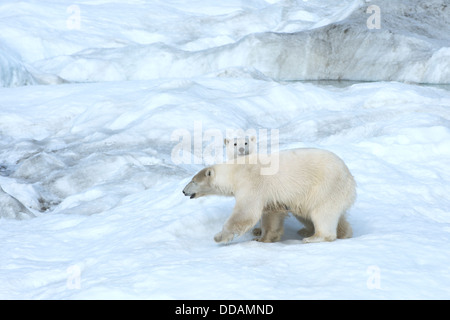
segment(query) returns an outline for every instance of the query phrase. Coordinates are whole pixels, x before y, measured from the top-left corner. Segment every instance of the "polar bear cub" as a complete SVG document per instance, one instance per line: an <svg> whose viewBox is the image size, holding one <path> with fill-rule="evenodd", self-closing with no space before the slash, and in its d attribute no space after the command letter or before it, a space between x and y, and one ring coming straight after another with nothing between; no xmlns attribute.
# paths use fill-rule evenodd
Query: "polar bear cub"
<svg viewBox="0 0 450 320"><path fill-rule="evenodd" d="M335 154L326 150L301 148L282 151L268 155L253 154L245 156L243 164L238 164L231 160L226 163L214 165L203 169L196 174L183 190L184 195L192 199L210 195L222 195L235 197L236 201L233 211L220 232L216 234L214 238L216 242L229 242L236 236L242 235L249 230L261 219L261 237L258 241L267 242L279 241L283 232L284 217L290 212L306 226L302 233L307 236L303 241L308 242L333 241L337 238L348 238L352 236L352 229L345 217L346 212L354 203L356 196L356 184L353 177L344 162ZM272 161L278 161L278 170L272 174L261 174L261 170L267 162L267 157Z"/></svg>
<svg viewBox="0 0 450 320"><path fill-rule="evenodd" d="M239 137L230 139L228 138L224 139L224 143L226 150L227 160L235 159L238 157L253 154L256 152L256 146L257 144L255 135L250 137Z"/></svg>

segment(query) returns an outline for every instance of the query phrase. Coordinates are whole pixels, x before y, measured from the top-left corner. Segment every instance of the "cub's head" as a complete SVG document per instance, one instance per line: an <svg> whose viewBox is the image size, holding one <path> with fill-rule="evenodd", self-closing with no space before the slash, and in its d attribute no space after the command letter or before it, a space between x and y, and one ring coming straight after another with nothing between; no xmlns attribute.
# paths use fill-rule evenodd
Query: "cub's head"
<svg viewBox="0 0 450 320"><path fill-rule="evenodd" d="M248 137L242 138L224 139L225 149L226 147L227 155L229 160L236 157L241 156L249 155L254 153L256 149L256 137L252 135L249 139Z"/></svg>
<svg viewBox="0 0 450 320"><path fill-rule="evenodd" d="M190 197L190 199L197 198L207 195L216 194L217 192L213 185L213 183L215 176L215 170L211 167L200 170L185 187L183 190L183 194Z"/></svg>

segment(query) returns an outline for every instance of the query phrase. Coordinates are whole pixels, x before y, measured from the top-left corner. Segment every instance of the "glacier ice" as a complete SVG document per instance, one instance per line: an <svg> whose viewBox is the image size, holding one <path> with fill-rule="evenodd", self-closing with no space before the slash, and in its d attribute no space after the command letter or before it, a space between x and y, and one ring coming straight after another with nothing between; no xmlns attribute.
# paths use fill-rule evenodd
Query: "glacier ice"
<svg viewBox="0 0 450 320"><path fill-rule="evenodd" d="M75 30L68 30L65 24L52 24L59 36L54 43L48 42L46 31L38 32L33 36L22 34L24 28L35 25L35 21L24 20L16 29L9 25L8 29L19 35L27 37L35 45L30 53L26 48L26 41L13 43L10 37L3 35L5 43L9 45L24 62L16 65L10 55L3 54L2 83L6 85L31 83L30 69L37 83L89 82L100 81L144 80L166 77L188 77L220 73L224 70L242 68L257 70L266 76L278 80L317 80L394 81L441 84L450 82L450 28L447 22L450 11L450 7L445 0L433 0L423 3L411 0L396 1L380 0L375 4L379 10L379 27L370 27L371 12L367 10L373 3L360 0L351 0L336 2L330 0L322 4L311 1L297 1L273 3L255 2L240 10L238 5L216 6L224 12L203 17L194 7L190 13L182 10L159 16L155 14L155 10L169 11L171 5L151 8L144 4L132 4L123 13L118 5L109 4L102 9L109 12L104 21L110 34L102 38L104 25L91 17L102 14L101 8L82 7L81 26ZM125 27L120 20L125 15L133 17L131 25ZM24 12L38 8L28 5L20 10ZM44 15L49 18L57 13L56 8ZM24 70L23 63L29 66ZM60 3L60 10L65 7Z"/></svg>
<svg viewBox="0 0 450 320"><path fill-rule="evenodd" d="M0 218L11 218L20 220L29 218L35 216L26 206L13 196L3 190L0 185Z"/></svg>
<svg viewBox="0 0 450 320"><path fill-rule="evenodd" d="M8 48L0 42L0 85L5 87L16 86L21 86L26 85L35 84L35 80L25 67L17 56L12 50Z"/></svg>
<svg viewBox="0 0 450 320"><path fill-rule="evenodd" d="M146 44L133 44L112 48L95 48L64 56L59 56L35 62L35 67L48 73L55 74L70 81L97 81L138 80L153 79L163 77L188 77L197 76L237 67L255 69L267 76L277 80L316 80L399 81L419 83L450 83L450 28L446 22L446 17L450 16L450 8L443 0L435 0L424 3L404 0L393 4L388 1L376 2L380 9L380 29L369 29L367 24L370 15L366 12L368 5L361 2L347 2L346 15L340 16L336 14L329 16L327 25L321 20L313 26L298 27L295 31L287 32L278 26L263 27L221 45L194 50L186 50L185 46L172 42L162 42ZM308 19L293 9L285 7L292 15L285 14L286 19L294 17ZM195 29L200 40L210 31L207 27L206 30ZM256 18L246 17L252 21Z"/></svg>

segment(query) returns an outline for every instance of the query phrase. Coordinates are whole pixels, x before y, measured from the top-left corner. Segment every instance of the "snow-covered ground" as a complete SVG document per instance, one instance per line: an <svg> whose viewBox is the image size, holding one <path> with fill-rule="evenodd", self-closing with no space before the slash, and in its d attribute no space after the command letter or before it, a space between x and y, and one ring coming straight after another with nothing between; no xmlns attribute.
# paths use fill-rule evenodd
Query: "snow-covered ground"
<svg viewBox="0 0 450 320"><path fill-rule="evenodd" d="M0 242L0 299L353 299L450 298L450 92L447 87L450 81L450 5L447 0L417 1L300 0L296 1L110 1L106 0L62 1L2 1L0 5ZM291 216L286 220L283 241L271 244L255 242L249 233L227 245L216 245L213 238L232 211L234 199L213 197L190 200L180 192L195 173L212 159L213 148L233 128L254 131L259 137L279 135L279 148L316 147L332 150L344 160L357 180L358 199L348 215L355 237L330 243L304 244L296 232L302 225ZM350 81L304 81L321 79Z"/></svg>

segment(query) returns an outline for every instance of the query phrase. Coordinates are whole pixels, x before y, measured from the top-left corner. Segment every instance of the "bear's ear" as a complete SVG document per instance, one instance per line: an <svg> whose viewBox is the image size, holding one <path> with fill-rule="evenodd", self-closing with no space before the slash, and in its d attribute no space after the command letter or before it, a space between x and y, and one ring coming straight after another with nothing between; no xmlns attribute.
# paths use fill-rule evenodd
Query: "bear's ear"
<svg viewBox="0 0 450 320"><path fill-rule="evenodd" d="M231 141L229 139L225 138L224 140L224 144L227 145L229 145L227 144Z"/></svg>
<svg viewBox="0 0 450 320"><path fill-rule="evenodd" d="M252 142L256 142L256 136L251 136L250 141Z"/></svg>
<svg viewBox="0 0 450 320"><path fill-rule="evenodd" d="M209 177L214 175L214 170L212 168L208 168L205 173L205 176Z"/></svg>

